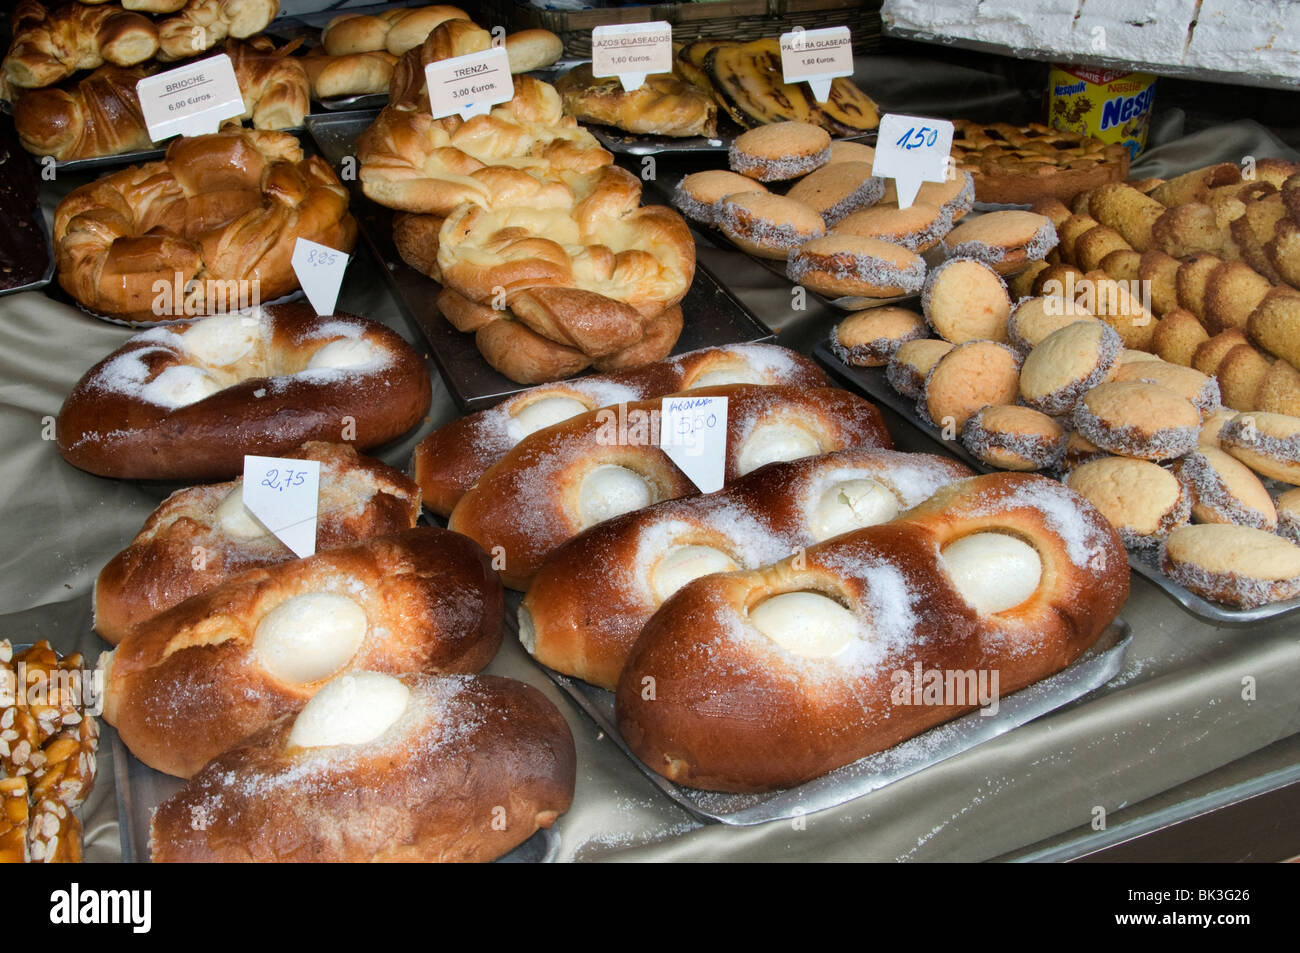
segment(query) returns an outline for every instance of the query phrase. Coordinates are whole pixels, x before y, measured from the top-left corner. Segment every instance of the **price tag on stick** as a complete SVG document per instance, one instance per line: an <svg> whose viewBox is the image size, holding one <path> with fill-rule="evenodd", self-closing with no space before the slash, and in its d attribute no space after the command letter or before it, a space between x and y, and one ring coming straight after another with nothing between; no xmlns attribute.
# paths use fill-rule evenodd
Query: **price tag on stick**
<svg viewBox="0 0 1300 953"><path fill-rule="evenodd" d="M135 87L150 137L155 143L176 135L199 135L215 133L223 120L242 115L245 107L230 57L224 53L139 80Z"/></svg>
<svg viewBox="0 0 1300 953"><path fill-rule="evenodd" d="M297 555L304 558L315 554L320 466L318 461L245 455L242 496L243 504L272 533Z"/></svg>
<svg viewBox="0 0 1300 953"><path fill-rule="evenodd" d="M950 121L886 113L881 119L876 146L873 176L895 178L899 208L907 208L912 205L923 181L942 182L947 179L954 128Z"/></svg>
<svg viewBox="0 0 1300 953"><path fill-rule="evenodd" d="M664 20L646 23L624 24L594 27L592 31L592 72L595 77L617 76L625 91L632 91L642 86L648 74L672 72L672 26Z"/></svg>
<svg viewBox="0 0 1300 953"><path fill-rule="evenodd" d="M434 62L424 67L432 115L436 120L456 113L466 120L473 116L487 114L494 105L510 101L513 97L513 83L506 49L503 46Z"/></svg>
<svg viewBox="0 0 1300 953"><path fill-rule="evenodd" d="M334 314L343 275L350 258L346 253L300 237L296 241L291 260L291 264L302 288L313 308L321 316Z"/></svg>
<svg viewBox="0 0 1300 953"><path fill-rule="evenodd" d="M817 102L823 103L828 100L833 78L852 76L854 71L850 29L846 26L812 30L796 27L794 31L781 35L780 45L784 83L808 82Z"/></svg>
<svg viewBox="0 0 1300 953"><path fill-rule="evenodd" d="M668 456L702 492L709 493L723 488L727 431L727 397L682 397L663 398L661 408L660 447Z"/></svg>

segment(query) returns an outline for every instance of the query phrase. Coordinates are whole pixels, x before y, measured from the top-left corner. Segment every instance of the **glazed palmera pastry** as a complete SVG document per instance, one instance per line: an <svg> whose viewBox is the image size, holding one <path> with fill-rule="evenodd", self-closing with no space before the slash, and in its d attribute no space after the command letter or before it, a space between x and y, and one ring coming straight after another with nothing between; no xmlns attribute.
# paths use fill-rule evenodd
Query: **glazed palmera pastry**
<svg viewBox="0 0 1300 953"><path fill-rule="evenodd" d="M554 83L563 98L565 111L582 123L603 124L640 135L659 135L673 137L701 136L711 138L717 135L717 107L710 95L671 73L652 74L645 77L640 87L633 90L625 89L618 77L594 77L590 62L572 68Z"/></svg>
<svg viewBox="0 0 1300 953"><path fill-rule="evenodd" d="M764 191L732 194L718 203L715 213L716 226L742 249L760 257L784 260L799 246L824 234L825 226L820 216L802 203Z"/></svg>
<svg viewBox="0 0 1300 953"><path fill-rule="evenodd" d="M893 205L878 204L870 208L851 213L834 226L833 233L881 240L896 244L919 253L936 246L951 226L946 216L938 206L918 201L905 210Z"/></svg>
<svg viewBox="0 0 1300 953"><path fill-rule="evenodd" d="M1069 413L1086 393L1109 378L1116 366L1122 349L1122 343L1117 333L1100 321L1080 321L1048 334L1025 358L1020 377L1020 396L1028 406L1052 416L1058 416Z"/></svg>
<svg viewBox="0 0 1300 953"><path fill-rule="evenodd" d="M821 215L827 226L833 226L849 214L874 205L884 195L884 181L873 176L871 165L864 162L842 162L824 166L803 177L786 193L788 198L804 203Z"/></svg>
<svg viewBox="0 0 1300 953"><path fill-rule="evenodd" d="M903 247L879 240L847 235L832 234L803 243L789 254L787 276L793 281L832 298L843 296L892 297L916 292L923 287L925 275L925 262L921 257Z"/></svg>
<svg viewBox="0 0 1300 953"><path fill-rule="evenodd" d="M928 331L924 319L913 311L899 307L883 307L852 313L832 329L830 343L832 351L846 363L862 367L884 366L902 344L925 337Z"/></svg>
<svg viewBox="0 0 1300 953"><path fill-rule="evenodd" d="M1219 445L1258 473L1289 484L1300 485L1300 418L1265 412L1240 413L1222 427L1219 433Z"/></svg>
<svg viewBox="0 0 1300 953"><path fill-rule="evenodd" d="M935 426L946 429L952 426L955 437L972 414L986 406L1016 403L1021 360L1017 353L1005 345L990 341L972 341L957 346L941 357L928 374L918 408Z"/></svg>
<svg viewBox="0 0 1300 953"><path fill-rule="evenodd" d="M1249 468L1222 450L1201 446L1174 462L1173 472L1190 490L1193 501L1192 518L1199 523L1231 523L1271 531L1277 529L1278 519L1275 504L1265 487Z"/></svg>
<svg viewBox="0 0 1300 953"><path fill-rule="evenodd" d="M986 214L955 228L943 238L950 257L971 257L986 262L1002 275L1015 271L1032 261L1042 260L1057 243L1056 231L1050 219L1032 212L1020 211L1000 211Z"/></svg>
<svg viewBox="0 0 1300 953"><path fill-rule="evenodd" d="M1007 323L1007 335L1009 343L1024 353L1028 353L1051 333L1076 322L1099 320L1089 311L1070 299L1059 296L1042 295L1023 298L1016 302Z"/></svg>
<svg viewBox="0 0 1300 953"><path fill-rule="evenodd" d="M1197 445L1200 429L1200 413L1190 401L1161 386L1140 381L1102 383L1085 394L1074 409L1075 428L1095 445L1117 454L1151 460L1166 460L1179 457Z"/></svg>
<svg viewBox="0 0 1300 953"><path fill-rule="evenodd" d="M953 349L954 345L941 339L930 338L904 342L891 356L886 371L886 379L894 389L905 396L916 399L921 396L928 373L943 356Z"/></svg>
<svg viewBox="0 0 1300 953"><path fill-rule="evenodd" d="M766 187L753 179L725 170L708 170L686 175L677 186L671 198L671 204L692 220L711 225L716 224L717 204L730 195L747 192L767 192Z"/></svg>
<svg viewBox="0 0 1300 953"><path fill-rule="evenodd" d="M539 691L519 681L492 676L441 676L363 672L335 679L296 715L287 715L214 760L152 814L150 847L153 862L457 862L494 860L555 821L571 804L577 774L573 739L562 715Z"/></svg>
<svg viewBox="0 0 1300 953"><path fill-rule="evenodd" d="M990 267L975 259L949 259L931 271L927 277L922 293L922 308L927 321L939 336L955 344L976 340L1006 341L1011 303L1005 282Z"/></svg>
<svg viewBox="0 0 1300 953"><path fill-rule="evenodd" d="M962 444L988 465L1007 470L1026 471L1049 469L1058 465L1064 456L1067 435L1062 427L1050 417L1031 408L1011 405L996 405L983 408L968 418L962 430Z"/></svg>
<svg viewBox="0 0 1300 953"><path fill-rule="evenodd" d="M1189 367L1185 367L1149 357L1125 362L1117 370L1113 379L1117 381L1146 381L1160 385L1191 401L1203 416L1222 407L1218 380Z"/></svg>
<svg viewBox="0 0 1300 953"><path fill-rule="evenodd" d="M1126 547L1142 549L1155 546L1174 529L1188 523L1193 499L1173 473L1155 463L1124 457L1105 457L1073 466L1065 483L1096 506L1118 532Z"/></svg>
<svg viewBox="0 0 1300 953"><path fill-rule="evenodd" d="M737 136L729 150L729 166L731 170L763 182L788 180L807 174L829 162L831 139L825 130L806 122L789 121L760 126Z"/></svg>
<svg viewBox="0 0 1300 953"><path fill-rule="evenodd" d="M1300 547L1284 538L1252 527L1218 524L1203 524L1183 527L1171 533L1161 550L1160 566L1171 579L1207 599L1240 608L1251 608L1300 596Z"/></svg>

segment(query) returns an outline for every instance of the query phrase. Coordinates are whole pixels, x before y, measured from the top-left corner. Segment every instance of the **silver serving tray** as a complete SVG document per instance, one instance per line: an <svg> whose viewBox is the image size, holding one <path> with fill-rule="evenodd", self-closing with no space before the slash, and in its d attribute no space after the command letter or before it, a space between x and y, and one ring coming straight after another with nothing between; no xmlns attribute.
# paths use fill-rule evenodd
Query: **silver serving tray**
<svg viewBox="0 0 1300 953"><path fill-rule="evenodd" d="M101 720L101 742L111 739L121 844L122 863L141 863L150 861L149 837L152 814L157 805L183 788L186 781L150 769L129 753L115 730ZM540 830L509 853L497 859L495 863L554 863L559 851L560 841L558 832L551 828Z"/></svg>
<svg viewBox="0 0 1300 953"><path fill-rule="evenodd" d="M659 790L701 820L740 827L803 816L844 804L968 750L1076 700L1107 683L1119 673L1132 636L1127 622L1117 617L1092 648L1069 667L1015 693L1000 698L998 713L987 717L975 711L938 726L897 745L792 788L756 794L712 792L677 785L648 768L625 744L616 727L614 694L538 664L548 677L575 702L619 747ZM507 601L508 628L517 638L517 594Z"/></svg>
<svg viewBox="0 0 1300 953"><path fill-rule="evenodd" d="M884 367L866 368L847 365L836 356L825 340L814 346L813 353L817 360L835 375L895 412L912 426L942 446L945 451L980 473L997 472L965 448L958 440L945 440L940 430L922 419L917 412L915 402L893 389L886 379ZM1176 603L1193 616L1216 625L1241 627L1289 615L1300 608L1300 597L1248 609L1238 609L1214 603L1192 592L1168 577L1160 568L1153 552L1128 551L1128 559L1131 569L1154 584ZM1281 491L1273 488L1274 495Z"/></svg>
<svg viewBox="0 0 1300 953"><path fill-rule="evenodd" d="M38 206L31 213L38 224L43 238L47 261L46 267L41 277L27 283L6 288L0 288L0 297L11 294L44 288L52 282L56 269L56 265L49 225L42 209Z"/></svg>

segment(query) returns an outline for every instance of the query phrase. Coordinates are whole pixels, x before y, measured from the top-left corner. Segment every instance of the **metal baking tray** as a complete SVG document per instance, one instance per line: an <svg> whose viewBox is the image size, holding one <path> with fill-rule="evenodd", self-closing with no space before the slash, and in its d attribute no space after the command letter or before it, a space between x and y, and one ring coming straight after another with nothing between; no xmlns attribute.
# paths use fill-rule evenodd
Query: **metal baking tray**
<svg viewBox="0 0 1300 953"><path fill-rule="evenodd" d="M435 304L438 283L407 265L399 256L392 241L392 211L367 199L355 177L347 182L352 195L351 210L358 222L363 240L383 267L384 273L405 314L427 341L433 359L454 400L464 413L489 407L528 386L513 382L489 366L478 351L473 334L459 332L442 317ZM683 302L684 327L673 353L719 345L772 339L773 335L713 275L703 263L697 262L695 279ZM344 157L351 156L356 138L373 122L375 112L308 117L308 128L326 159L338 169Z"/></svg>
<svg viewBox="0 0 1300 953"><path fill-rule="evenodd" d="M161 160L165 155L169 140L163 144L153 148L102 156L70 160L56 160L54 164L55 173L73 173L92 172ZM276 131L286 132L301 138L306 132L305 125Z"/></svg>
<svg viewBox="0 0 1300 953"><path fill-rule="evenodd" d="M920 418L915 402L893 389L886 379L884 367L866 368L847 365L836 356L825 340L814 346L813 353L817 360L835 375L895 412L915 428L942 446L945 451L980 473L998 472L970 452L957 440L945 440L938 429ZM1187 589L1168 577L1160 568L1153 552L1129 551L1128 558L1131 569L1157 586L1171 599L1191 615L1215 625L1241 627L1289 615L1300 608L1300 597L1248 609L1236 609L1209 601Z"/></svg>
<svg viewBox="0 0 1300 953"><path fill-rule="evenodd" d="M659 790L699 819L731 826L748 826L806 815L841 805L954 756L1076 700L1107 683L1119 673L1132 638L1128 623L1117 617L1090 650L1069 667L1018 692L1000 698L998 713L987 717L975 711L938 726L897 745L792 788L757 794L736 794L698 790L677 785L653 771L630 751L616 728L614 693L538 665L620 748ZM517 611L507 608L509 630L517 636ZM517 594L507 605L518 606Z"/></svg>
<svg viewBox="0 0 1300 953"><path fill-rule="evenodd" d="M53 278L56 270L56 266L49 224L46 219L43 211L39 206L30 212L39 226L43 241L47 262L45 269L40 277L27 283L6 288L0 288L0 297L21 292L40 289L49 285ZM5 212L6 218L13 210L6 208Z"/></svg>
<svg viewBox="0 0 1300 953"><path fill-rule="evenodd" d="M115 730L101 720L102 740L111 739L121 844L122 863L147 863L151 855L149 844L152 814L157 805L183 788L185 781L150 769L129 753ZM496 863L536 863L553 862L558 854L560 843L559 834L552 828L540 830L509 853L497 859Z"/></svg>

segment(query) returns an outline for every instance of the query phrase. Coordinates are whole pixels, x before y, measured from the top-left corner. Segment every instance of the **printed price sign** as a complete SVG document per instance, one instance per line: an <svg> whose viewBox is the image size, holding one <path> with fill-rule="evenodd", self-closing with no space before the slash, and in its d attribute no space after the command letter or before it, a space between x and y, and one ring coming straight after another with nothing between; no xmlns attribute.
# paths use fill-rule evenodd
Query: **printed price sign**
<svg viewBox="0 0 1300 953"><path fill-rule="evenodd" d="M910 208L923 181L942 182L947 178L954 127L950 121L885 113L880 122L873 169L873 176L895 178L899 208Z"/></svg>
<svg viewBox="0 0 1300 953"><path fill-rule="evenodd" d="M617 76L626 92L635 90L643 84L648 74L672 72L672 27L667 21L655 21L648 23L625 24L595 27L592 31L592 72L595 77Z"/></svg>
<svg viewBox="0 0 1300 953"><path fill-rule="evenodd" d="M432 114L436 120L457 113L464 119L488 113L493 105L509 101L513 96L513 83L506 49L502 46L428 64L424 67Z"/></svg>
<svg viewBox="0 0 1300 953"><path fill-rule="evenodd" d="M850 30L847 26L810 30L796 27L794 31L781 35L780 44L784 83L808 82L817 102L826 102L829 98L832 80L837 77L852 76L854 70Z"/></svg>
<svg viewBox="0 0 1300 953"><path fill-rule="evenodd" d="M139 80L135 87L150 137L155 143L176 135L199 135L215 133L223 120L242 115L246 110L229 55L225 53Z"/></svg>
<svg viewBox="0 0 1300 953"><path fill-rule="evenodd" d="M296 241L291 263L302 289L318 315L330 315L334 312L345 269L350 259L346 253L300 237Z"/></svg>
<svg viewBox="0 0 1300 953"><path fill-rule="evenodd" d="M299 557L312 556L316 550L316 540L320 462L316 461L246 455L244 459L242 499L246 508Z"/></svg>
<svg viewBox="0 0 1300 953"><path fill-rule="evenodd" d="M723 485L727 430L727 397L696 397L684 396L664 398L661 407L660 447L701 491L707 493L721 489Z"/></svg>

